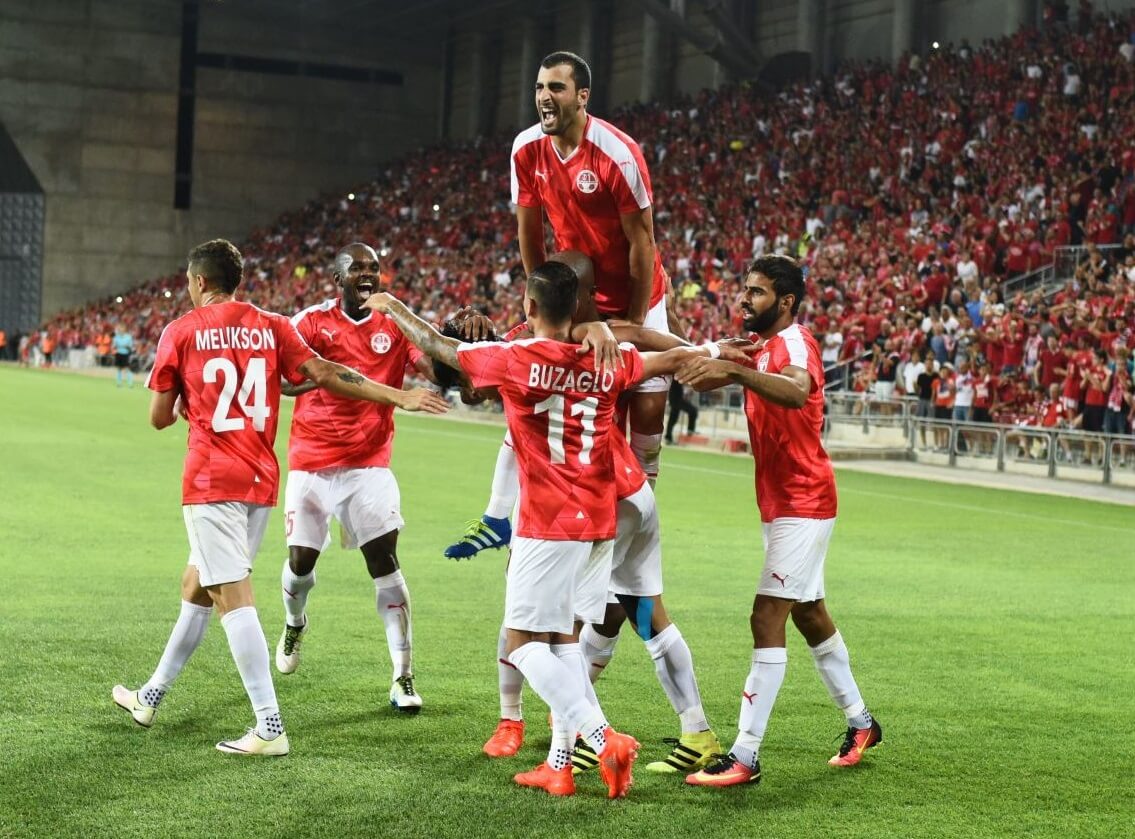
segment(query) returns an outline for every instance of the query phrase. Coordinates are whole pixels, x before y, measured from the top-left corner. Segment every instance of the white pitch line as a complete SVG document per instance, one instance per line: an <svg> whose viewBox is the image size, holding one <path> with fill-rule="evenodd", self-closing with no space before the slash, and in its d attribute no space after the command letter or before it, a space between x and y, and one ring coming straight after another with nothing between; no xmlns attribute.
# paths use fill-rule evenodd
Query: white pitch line
<svg viewBox="0 0 1135 839"><path fill-rule="evenodd" d="M1135 534L1135 529L1071 519L1067 519L1016 511L998 510L980 506L928 498L921 498L918 503L968 512L983 513L994 516L1018 518L1031 521L1080 526L1128 534ZM493 438L475 434L441 430L420 426L403 426L399 428L398 433L409 431L465 440L474 440L499 446L500 442ZM734 478L752 479L751 472L737 472L669 462L665 468ZM839 488L841 494L861 495L895 501L910 502L910 496L851 488Z"/></svg>

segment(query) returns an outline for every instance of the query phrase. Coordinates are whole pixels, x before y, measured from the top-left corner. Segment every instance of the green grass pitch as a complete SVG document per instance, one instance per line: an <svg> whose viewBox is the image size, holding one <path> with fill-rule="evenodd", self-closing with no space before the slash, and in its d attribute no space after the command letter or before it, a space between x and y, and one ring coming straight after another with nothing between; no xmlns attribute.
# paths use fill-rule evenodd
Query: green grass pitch
<svg viewBox="0 0 1135 839"><path fill-rule="evenodd" d="M501 433L499 428L400 415L394 461L407 522L399 551L413 597L416 677L426 707L418 718L399 718L388 708L389 662L362 557L334 546L320 562L303 667L275 682L294 751L284 760L243 760L215 752L214 741L239 734L253 719L219 625L214 623L148 732L136 727L109 699L115 681L136 686L151 673L178 611L178 581L187 551L178 505L184 424L159 434L147 427L145 390L118 390L106 379L0 368L0 580L0 836L82 836L687 837L716 834L738 837L1115 837L1135 833L1135 661L1135 516L1130 508L840 471L840 516L827 566L829 600L867 702L885 727L887 741L853 771L827 767L843 729L800 638L789 636L789 668L761 754L765 777L760 786L726 790L686 789L678 776L653 776L640 769L628 800L608 803L598 777L584 776L574 799L559 800L512 786L511 774L538 764L548 743L544 705L526 691L530 735L519 758L492 762L479 752L497 717L494 652L502 605L504 554L496 551L460 565L443 559L441 550L483 506ZM706 710L725 745L732 740L750 645L747 617L761 556L749 460L667 449L660 489L668 606L693 650ZM610 720L642 740L642 764L662 756L677 726L640 642L628 631L598 688ZM276 510L254 574L260 617L273 647L282 623L278 576L285 553L281 513Z"/></svg>

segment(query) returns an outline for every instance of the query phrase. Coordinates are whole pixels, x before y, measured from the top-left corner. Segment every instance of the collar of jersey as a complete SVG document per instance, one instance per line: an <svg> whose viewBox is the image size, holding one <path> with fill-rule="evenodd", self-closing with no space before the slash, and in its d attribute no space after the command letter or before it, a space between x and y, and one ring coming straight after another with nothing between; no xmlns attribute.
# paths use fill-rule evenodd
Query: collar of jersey
<svg viewBox="0 0 1135 839"><path fill-rule="evenodd" d="M548 138L554 154L560 164L566 164L578 154L584 143L589 141L590 133L592 126L592 117L588 115L581 141L579 145L566 157L561 157L551 137Z"/></svg>
<svg viewBox="0 0 1135 839"><path fill-rule="evenodd" d="M362 319L357 321L350 317L342 308L342 299L337 297L337 302L335 309L339 315L350 323L357 326L364 324L370 321L374 314L374 310L369 310L367 315Z"/></svg>

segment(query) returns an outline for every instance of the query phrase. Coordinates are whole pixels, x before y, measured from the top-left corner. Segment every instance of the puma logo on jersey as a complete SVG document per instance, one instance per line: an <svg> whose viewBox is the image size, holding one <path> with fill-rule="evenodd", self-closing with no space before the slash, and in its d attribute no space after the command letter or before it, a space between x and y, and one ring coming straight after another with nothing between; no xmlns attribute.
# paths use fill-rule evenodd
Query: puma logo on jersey
<svg viewBox="0 0 1135 839"><path fill-rule="evenodd" d="M328 340L334 340L334 331L325 328L321 328L320 331L322 333L326 336Z"/></svg>
<svg viewBox="0 0 1135 839"><path fill-rule="evenodd" d="M539 170L534 170L535 177L542 178L546 182L548 182L548 176L546 172Z"/></svg>

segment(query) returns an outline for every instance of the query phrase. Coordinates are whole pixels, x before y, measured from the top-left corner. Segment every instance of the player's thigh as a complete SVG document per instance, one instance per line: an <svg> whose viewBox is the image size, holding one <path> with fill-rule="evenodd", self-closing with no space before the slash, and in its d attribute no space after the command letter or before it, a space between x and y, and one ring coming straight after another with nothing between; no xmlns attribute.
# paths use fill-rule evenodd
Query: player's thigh
<svg viewBox="0 0 1135 839"><path fill-rule="evenodd" d="M653 492L647 482L636 494L619 501L617 517L617 534L615 542L610 587L611 591L617 594L651 597L662 593L662 556L658 512Z"/></svg>
<svg viewBox="0 0 1135 839"><path fill-rule="evenodd" d="M665 302L665 298L648 310L642 326L664 334L670 334ZM668 395L673 376L657 376L643 381L635 389L635 393L663 393ZM665 409L665 400L662 400L661 410Z"/></svg>
<svg viewBox="0 0 1135 839"><path fill-rule="evenodd" d="M220 502L205 504L183 506L183 516L190 545L189 563L197 567L201 586L206 587L239 581L251 573L253 556L262 538L267 519L268 508L239 502Z"/></svg>
<svg viewBox="0 0 1135 839"><path fill-rule="evenodd" d="M612 554L613 540L601 540L593 543L585 562L577 570L575 581L574 606L575 616L578 620L588 623L602 623L605 617L611 577Z"/></svg>
<svg viewBox="0 0 1135 839"><path fill-rule="evenodd" d="M576 577L592 556L592 542L540 540L516 536L513 540L506 579L505 624L506 628L534 632L546 632L571 633L574 625Z"/></svg>
<svg viewBox="0 0 1135 839"><path fill-rule="evenodd" d="M765 549L765 559L756 593L784 599L807 602L824 598L824 567L827 550L836 519L816 519L784 517L762 525Z"/></svg>
<svg viewBox="0 0 1135 839"><path fill-rule="evenodd" d="M400 511L400 491L396 480L391 470L383 467L365 467L341 470L332 482L332 511L344 528L347 540L344 547L355 548L403 527L404 523Z"/></svg>
<svg viewBox="0 0 1135 839"><path fill-rule="evenodd" d="M285 534L288 547L301 547L323 552L329 544L329 525L332 508L331 501L331 479L328 472L309 472L294 470L288 473L285 489Z"/></svg>

